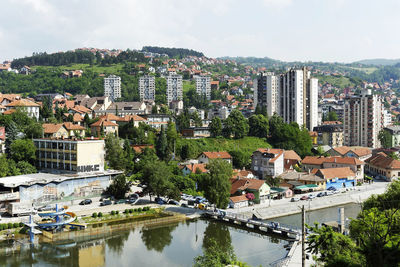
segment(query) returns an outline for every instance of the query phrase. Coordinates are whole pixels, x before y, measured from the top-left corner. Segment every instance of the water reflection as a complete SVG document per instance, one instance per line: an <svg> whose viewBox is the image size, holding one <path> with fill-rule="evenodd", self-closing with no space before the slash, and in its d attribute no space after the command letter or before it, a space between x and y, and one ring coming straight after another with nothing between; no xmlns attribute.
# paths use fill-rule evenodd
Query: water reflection
<svg viewBox="0 0 400 267"><path fill-rule="evenodd" d="M106 239L106 243L108 248L113 252L119 255L122 253L125 243L128 239L131 231L125 231L118 235L110 237L111 238Z"/></svg>
<svg viewBox="0 0 400 267"><path fill-rule="evenodd" d="M173 232L178 225L178 223L175 224L167 226L160 226L156 228L142 228L141 233L141 237L143 242L148 250L154 250L161 253L164 249L164 247L170 245L173 238L171 233Z"/></svg>
<svg viewBox="0 0 400 267"><path fill-rule="evenodd" d="M232 246L232 242L230 233L229 229L227 225L219 222L213 221L209 221L207 226L204 232L203 243L203 250L206 251L212 245L212 241L210 240L215 240L222 251L227 252Z"/></svg>

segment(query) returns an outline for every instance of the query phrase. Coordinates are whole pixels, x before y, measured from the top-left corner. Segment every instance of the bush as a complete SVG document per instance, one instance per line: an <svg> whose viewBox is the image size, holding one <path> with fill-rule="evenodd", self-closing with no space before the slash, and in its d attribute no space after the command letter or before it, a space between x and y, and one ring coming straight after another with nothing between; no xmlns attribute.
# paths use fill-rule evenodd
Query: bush
<svg viewBox="0 0 400 267"><path fill-rule="evenodd" d="M21 227L25 226L24 225L24 223L20 222L19 225Z"/></svg>
<svg viewBox="0 0 400 267"><path fill-rule="evenodd" d="M99 212L98 215L98 217L102 217L103 216L102 212Z"/></svg>
<svg viewBox="0 0 400 267"><path fill-rule="evenodd" d="M0 231L4 230L4 225L2 223L0 226Z"/></svg>
<svg viewBox="0 0 400 267"><path fill-rule="evenodd" d="M115 210L115 214L118 215L119 213L118 209L116 212Z"/></svg>
<svg viewBox="0 0 400 267"><path fill-rule="evenodd" d="M134 211L134 209L129 209L129 213L133 213ZM135 210L136 212L136 209Z"/></svg>
<svg viewBox="0 0 400 267"><path fill-rule="evenodd" d="M8 223L7 226L8 229L11 229L13 227L13 223Z"/></svg>
<svg viewBox="0 0 400 267"><path fill-rule="evenodd" d="M95 211L92 215L93 218L97 218L98 215Z"/></svg>
<svg viewBox="0 0 400 267"><path fill-rule="evenodd" d="M111 215L115 215L115 211L113 211L115 210L111 211Z"/></svg>
<svg viewBox="0 0 400 267"><path fill-rule="evenodd" d="M26 234L28 230L28 228L24 227L20 229L19 233L22 234Z"/></svg>
<svg viewBox="0 0 400 267"><path fill-rule="evenodd" d="M13 228L18 228L20 224L16 222L16 223L13 224Z"/></svg>
<svg viewBox="0 0 400 267"><path fill-rule="evenodd" d="M128 208L127 210L126 208L124 211L124 214L128 214L129 212Z"/></svg>
<svg viewBox="0 0 400 267"><path fill-rule="evenodd" d="M138 208L137 211L140 212L142 211L142 208Z"/></svg>

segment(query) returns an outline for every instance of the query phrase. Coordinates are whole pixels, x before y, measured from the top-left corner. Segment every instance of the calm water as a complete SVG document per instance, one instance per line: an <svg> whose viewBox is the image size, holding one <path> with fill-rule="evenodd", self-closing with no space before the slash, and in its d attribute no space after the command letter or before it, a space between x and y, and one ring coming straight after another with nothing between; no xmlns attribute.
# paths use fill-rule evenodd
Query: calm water
<svg viewBox="0 0 400 267"><path fill-rule="evenodd" d="M322 223L332 221L338 221L339 217L339 210L338 212L339 207L344 207L345 218L356 218L358 214L361 210L361 206L358 204L349 204L345 205L334 207L318 210L308 212L306 211L306 224L312 225L316 222ZM293 215L287 216L272 219L270 220L274 221L294 226L301 227L301 213ZM308 206L309 205L305 205L305 209L307 210Z"/></svg>
<svg viewBox="0 0 400 267"><path fill-rule="evenodd" d="M42 244L33 248L25 246L21 249L7 255L0 255L0 266L120 266L192 266L194 257L203 254L203 248L212 236L222 248L232 245L238 258L243 261L253 266L266 265L285 256L287 252L284 247L288 241L268 236L263 236L248 232L240 228L236 228L223 223L201 220L172 224L150 229L142 229L138 228L123 232L117 235L90 241L78 242L72 240L66 245L53 245Z"/></svg>

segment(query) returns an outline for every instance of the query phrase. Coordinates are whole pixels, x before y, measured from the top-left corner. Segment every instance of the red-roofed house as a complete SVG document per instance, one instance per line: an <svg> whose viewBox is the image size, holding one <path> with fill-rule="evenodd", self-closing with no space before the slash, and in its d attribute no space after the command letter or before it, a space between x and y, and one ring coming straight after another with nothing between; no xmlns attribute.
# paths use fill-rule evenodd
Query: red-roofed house
<svg viewBox="0 0 400 267"><path fill-rule="evenodd" d="M105 120L104 118L100 118L99 120L95 122L90 125L92 134L95 133L99 136L101 135L101 134L102 129L105 135L112 133L118 135L118 124L117 124L114 122Z"/></svg>
<svg viewBox="0 0 400 267"><path fill-rule="evenodd" d="M370 173L374 175L378 175L385 178L387 181L391 181L394 178L399 178L400 176L400 161L392 158L384 153L380 152L366 160L366 165L365 170Z"/></svg>
<svg viewBox="0 0 400 267"><path fill-rule="evenodd" d="M270 192L270 187L266 184L265 180L254 179L242 178L233 178L231 179L230 180L231 184L231 188L230 192L231 196L249 194L249 193L254 195L254 203L258 203L257 204L265 202L268 198L268 196Z"/></svg>
<svg viewBox="0 0 400 267"><path fill-rule="evenodd" d="M203 152L198 158L199 163L201 163L208 164L210 160L215 159L222 159L230 163L232 163L232 158L230 154L228 152L224 151L220 151L218 152Z"/></svg>
<svg viewBox="0 0 400 267"><path fill-rule="evenodd" d="M46 124L42 124L44 137L50 138L48 137L59 138L67 138L69 137L68 132L63 125L62 123L58 124L44 123Z"/></svg>
<svg viewBox="0 0 400 267"><path fill-rule="evenodd" d="M199 172L202 173L206 173L209 171L206 168L206 164L197 164L191 163L193 164L188 164L183 166L182 169L183 175L185 176L190 174Z"/></svg>
<svg viewBox="0 0 400 267"><path fill-rule="evenodd" d="M326 180L326 187L327 189L331 187L340 188L352 187L356 185L356 180L355 173L348 167L344 167L342 168L335 168L319 169L316 173L316 175Z"/></svg>
<svg viewBox="0 0 400 267"><path fill-rule="evenodd" d="M247 207L248 205L248 201L249 201L245 195L239 195L241 196L236 196L230 197L229 207L234 208Z"/></svg>
<svg viewBox="0 0 400 267"><path fill-rule="evenodd" d="M68 131L68 135L71 137L75 136L84 137L85 137L85 132L86 128L82 126L75 124L74 124L71 122L64 122L63 127Z"/></svg>
<svg viewBox="0 0 400 267"><path fill-rule="evenodd" d="M264 179L269 176L272 177L276 177L284 172L284 149L272 149L268 148L266 149L258 148L252 155L252 161L251 170L255 172L260 179Z"/></svg>

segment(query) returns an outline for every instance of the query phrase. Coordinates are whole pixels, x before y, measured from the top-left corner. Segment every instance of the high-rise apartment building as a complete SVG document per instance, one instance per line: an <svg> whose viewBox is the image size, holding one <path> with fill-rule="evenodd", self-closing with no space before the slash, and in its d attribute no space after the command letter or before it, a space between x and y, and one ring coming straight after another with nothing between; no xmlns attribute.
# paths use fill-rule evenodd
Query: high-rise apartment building
<svg viewBox="0 0 400 267"><path fill-rule="evenodd" d="M104 78L104 96L108 96L113 102L116 99L121 98L121 79L119 76L113 75L108 76L110 77Z"/></svg>
<svg viewBox="0 0 400 267"><path fill-rule="evenodd" d="M304 125L307 129L312 130L318 123L318 79L310 77L310 73L305 67L302 69L291 69L284 74L280 75L280 114L286 123L297 122L300 126Z"/></svg>
<svg viewBox="0 0 400 267"><path fill-rule="evenodd" d="M140 100L143 101L149 100L154 101L155 99L155 77L151 75L146 75L139 78L139 90Z"/></svg>
<svg viewBox="0 0 400 267"><path fill-rule="evenodd" d="M279 76L277 76L271 72L260 73L257 82L257 105L266 107L268 116L272 116L275 112L279 114Z"/></svg>
<svg viewBox="0 0 400 267"><path fill-rule="evenodd" d="M347 97L344 104L344 144L348 146L362 146L376 148L380 146L380 143L378 137L379 133L383 127L383 107L381 98L376 95L372 95L371 90L363 90L359 95Z"/></svg>
<svg viewBox="0 0 400 267"><path fill-rule="evenodd" d="M211 99L211 78L208 76L196 76L194 77L196 85L196 90L197 94L201 96L205 95L208 101L209 100Z"/></svg>
<svg viewBox="0 0 400 267"><path fill-rule="evenodd" d="M183 89L182 84L182 76L177 74L174 72L170 72L168 76L167 77L167 101L168 105L171 101L182 100Z"/></svg>

